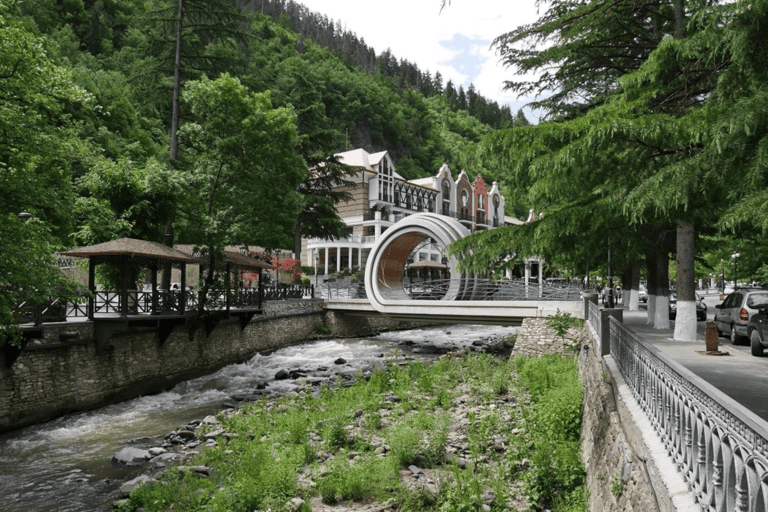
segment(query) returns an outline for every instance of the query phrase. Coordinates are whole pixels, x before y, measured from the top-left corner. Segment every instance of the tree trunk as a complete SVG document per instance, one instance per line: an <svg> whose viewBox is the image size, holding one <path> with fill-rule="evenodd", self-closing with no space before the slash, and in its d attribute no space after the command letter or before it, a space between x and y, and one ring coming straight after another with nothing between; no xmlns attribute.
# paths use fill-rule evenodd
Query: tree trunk
<svg viewBox="0 0 768 512"><path fill-rule="evenodd" d="M646 255L646 266L648 275L647 286L647 324L654 324L656 297L655 293L657 277L656 276L656 253L652 250L650 250Z"/></svg>
<svg viewBox="0 0 768 512"><path fill-rule="evenodd" d="M656 329L666 329L670 327L669 314L669 257L667 251L659 247L656 251L656 280L655 291L656 299L654 305L654 323L653 327Z"/></svg>
<svg viewBox="0 0 768 512"><path fill-rule="evenodd" d="M179 0L178 9L175 56L174 67L174 81L172 103L171 136L170 139L170 161L171 169L175 169L175 161L178 157L178 141L177 134L179 126L179 101L181 78L181 50L183 18L183 11L184 7L183 0ZM165 244L171 248L174 244L174 226L175 216L172 212L166 224L166 235ZM166 290L170 290L171 282L172 266L168 264L163 267L161 282L161 287Z"/></svg>
<svg viewBox="0 0 768 512"><path fill-rule="evenodd" d="M676 256L677 268L676 289L677 293L676 316L674 335L674 340L685 341L697 341L697 326L694 284L694 252L695 247L694 224L690 222L682 221L677 224L677 247Z"/></svg>
<svg viewBox="0 0 768 512"><path fill-rule="evenodd" d="M301 225L298 220L296 226L294 233L294 258L301 262L302 258L301 249ZM312 262L307 262L307 265L312 265Z"/></svg>
<svg viewBox="0 0 768 512"><path fill-rule="evenodd" d="M181 49L182 41L183 13L184 7L183 0L179 0L178 9L175 56L174 65L174 79L172 105L171 134L170 147L170 152L171 166L178 157L178 143L177 134L179 126L179 101L181 82Z"/></svg>
<svg viewBox="0 0 768 512"><path fill-rule="evenodd" d="M631 293L629 299L625 304L628 304L628 309L631 311L639 311L639 294L640 272L640 262L633 258L630 263L630 278L629 285L631 289Z"/></svg>

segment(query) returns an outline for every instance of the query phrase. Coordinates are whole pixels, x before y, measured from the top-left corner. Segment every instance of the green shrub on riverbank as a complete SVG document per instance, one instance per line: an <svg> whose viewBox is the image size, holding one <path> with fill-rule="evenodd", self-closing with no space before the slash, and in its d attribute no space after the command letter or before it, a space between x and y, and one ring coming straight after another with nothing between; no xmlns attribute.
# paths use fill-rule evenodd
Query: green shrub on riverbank
<svg viewBox="0 0 768 512"><path fill-rule="evenodd" d="M472 354L462 358L445 358L430 364L391 362L374 372L366 382L359 374L355 386L333 389L325 384L318 390L306 385L300 394L246 404L234 415L219 414L222 429L238 436L218 437L219 446L206 448L192 463L211 467L209 479L170 469L159 482L136 490L121 511L142 507L147 511L181 510L194 511L295 511L294 498L303 498L302 512L311 510L310 499L318 499L329 505L341 500L388 502L398 511L478 511L485 504L493 510L511 510L524 505L527 497L535 508L559 510L586 510L583 466L579 459L579 435L582 388L573 358L548 357L499 360L487 355ZM414 464L425 476L419 479L402 472Z"/></svg>

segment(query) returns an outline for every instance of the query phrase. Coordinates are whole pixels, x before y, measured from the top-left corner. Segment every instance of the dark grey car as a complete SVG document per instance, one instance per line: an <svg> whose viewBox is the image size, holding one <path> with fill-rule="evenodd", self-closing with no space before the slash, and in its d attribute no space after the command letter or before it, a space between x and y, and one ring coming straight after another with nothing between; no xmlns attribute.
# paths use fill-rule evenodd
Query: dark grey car
<svg viewBox="0 0 768 512"><path fill-rule="evenodd" d="M742 289L738 289L726 297L722 304L716 305L717 310L713 319L717 324L718 335L722 336L727 333L732 343L737 344L749 335L748 329L749 319L758 312L757 305L768 303L768 290Z"/></svg>
<svg viewBox="0 0 768 512"><path fill-rule="evenodd" d="M696 313L697 321L706 321L707 315L707 307L702 298L697 292L695 295ZM677 307L677 293L670 294L669 303L669 318L672 320L676 319Z"/></svg>
<svg viewBox="0 0 768 512"><path fill-rule="evenodd" d="M760 357L764 355L764 349L768 347L768 304L761 304L758 308L758 313L754 314L750 320L748 327L752 355Z"/></svg>

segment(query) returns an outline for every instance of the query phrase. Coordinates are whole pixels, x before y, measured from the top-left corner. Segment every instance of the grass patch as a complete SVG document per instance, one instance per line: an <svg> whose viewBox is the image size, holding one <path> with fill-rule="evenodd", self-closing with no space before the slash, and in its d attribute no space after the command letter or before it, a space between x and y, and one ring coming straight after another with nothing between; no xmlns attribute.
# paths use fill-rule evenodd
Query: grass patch
<svg viewBox="0 0 768 512"><path fill-rule="evenodd" d="M493 511L512 510L528 501L536 509L586 511L585 472L578 455L582 392L575 359L566 357L496 359L485 354L471 354L465 357L441 359L433 363L388 364L350 387L313 389L308 385L303 392L271 401L266 399L245 405L235 414L218 416L222 425L202 428L196 434L219 427L237 436L206 449L187 465L205 465L212 468L208 479L170 469L157 483L136 490L120 511L127 512L140 507L147 511L181 510L192 511L291 511L290 499L300 497L306 500L301 512L311 510L309 501L314 498L328 504L346 500L386 502L399 511L477 511L487 504ZM400 474L412 464L424 471L423 479Z"/></svg>

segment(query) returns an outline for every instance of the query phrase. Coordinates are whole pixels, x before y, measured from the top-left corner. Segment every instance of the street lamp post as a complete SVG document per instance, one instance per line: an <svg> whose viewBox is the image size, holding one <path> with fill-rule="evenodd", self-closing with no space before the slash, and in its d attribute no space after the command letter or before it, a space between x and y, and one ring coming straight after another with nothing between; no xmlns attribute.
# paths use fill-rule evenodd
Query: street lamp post
<svg viewBox="0 0 768 512"><path fill-rule="evenodd" d="M734 262L734 291L736 290L738 285L737 276L737 260L740 255L737 251L733 251L732 257Z"/></svg>
<svg viewBox="0 0 768 512"><path fill-rule="evenodd" d="M315 288L317 291L318 281L318 270L319 254L317 250L315 250L314 258L315 268Z"/></svg>
<svg viewBox="0 0 768 512"><path fill-rule="evenodd" d="M725 292L725 266L723 261L721 259L721 271L722 269L721 278L722 292L720 293L724 294Z"/></svg>

